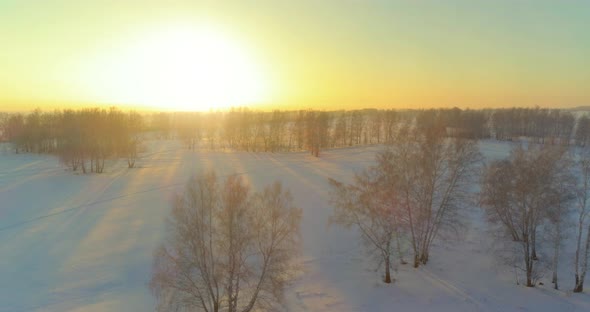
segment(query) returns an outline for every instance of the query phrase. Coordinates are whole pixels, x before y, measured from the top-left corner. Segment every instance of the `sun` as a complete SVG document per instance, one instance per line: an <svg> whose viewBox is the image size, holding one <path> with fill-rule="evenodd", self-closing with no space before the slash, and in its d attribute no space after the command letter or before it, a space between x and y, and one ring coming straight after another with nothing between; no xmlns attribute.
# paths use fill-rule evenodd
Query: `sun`
<svg viewBox="0 0 590 312"><path fill-rule="evenodd" d="M100 61L94 63L94 67L91 71L93 92L102 102L119 103L159 109L181 111L200 111L224 109L234 106L244 106L256 104L266 101L268 97L269 87L262 70L249 51L236 41L218 31L205 27L166 27L129 41L125 49L111 52Z"/></svg>

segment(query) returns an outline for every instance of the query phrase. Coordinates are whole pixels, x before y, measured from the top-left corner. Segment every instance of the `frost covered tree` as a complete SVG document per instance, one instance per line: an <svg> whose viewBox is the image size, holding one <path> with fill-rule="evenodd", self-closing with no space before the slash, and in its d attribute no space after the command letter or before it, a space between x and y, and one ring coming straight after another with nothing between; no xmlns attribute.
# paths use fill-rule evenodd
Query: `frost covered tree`
<svg viewBox="0 0 590 312"><path fill-rule="evenodd" d="M476 141L459 138L446 138L444 129L435 125L425 125L421 128L402 130L396 143L382 156L382 167L393 183L389 187L397 187L402 194L403 210L403 218L414 254L414 267L428 263L430 246L441 233L457 232L461 227L461 210L469 201L470 187L477 174L477 165L481 158Z"/></svg>
<svg viewBox="0 0 590 312"><path fill-rule="evenodd" d="M242 179L237 176L230 176L221 184L213 171L190 179L183 194L176 196L168 222L167 240L154 253L153 274L150 287L156 298L158 311L226 311L230 312L275 311L282 300L284 286L289 281L292 257L299 251L299 226L301 218L301 210L293 206L291 195L277 182L267 187L261 192L252 194Z"/></svg>
<svg viewBox="0 0 590 312"><path fill-rule="evenodd" d="M496 225L503 230L506 235L500 237L508 238L520 246L520 260L523 266L519 266L526 272L526 286L533 287L538 274L535 262L537 258L537 238L538 230L547 219L548 213L555 212L559 204L566 204L560 192L564 184L559 180L566 176L559 173L564 167L563 163L565 150L556 148L543 148L531 147L527 149L519 146L513 150L507 159L495 161L488 165L482 178L481 193L481 204L484 208L489 222Z"/></svg>
<svg viewBox="0 0 590 312"><path fill-rule="evenodd" d="M328 145L328 135L329 131L330 121L328 113L324 112L319 112L310 110L306 112L305 119L305 126L306 144L312 155L319 158L320 150Z"/></svg>
<svg viewBox="0 0 590 312"><path fill-rule="evenodd" d="M21 114L13 114L5 121L4 130L4 134L8 141L12 143L16 154L18 154L20 149L24 149L25 141L24 135L25 131L25 117Z"/></svg>
<svg viewBox="0 0 590 312"><path fill-rule="evenodd" d="M185 112L183 113L179 113L175 115L177 132L178 137L182 140L189 150L194 150L201 137L201 125L203 119L199 113L191 113Z"/></svg>
<svg viewBox="0 0 590 312"><path fill-rule="evenodd" d="M552 184L548 190L546 205L546 215L548 223L546 229L553 253L551 261L552 281L555 289L559 289L558 278L558 266L562 244L567 235L567 230L570 226L569 220L572 204L575 198L575 180L571 170L571 162L566 158L558 162L555 170L555 175L551 181Z"/></svg>
<svg viewBox="0 0 590 312"><path fill-rule="evenodd" d="M381 186L384 178L379 167L375 166L355 175L353 183L349 185L330 179L331 191L331 201L335 208L335 212L330 221L348 228L354 227L358 229L364 246L369 255L375 257L378 263L384 265L384 283L392 283L391 270L396 245L399 241L399 215L401 208L394 188L388 192Z"/></svg>
<svg viewBox="0 0 590 312"><path fill-rule="evenodd" d="M142 147L142 139L141 132L143 128L143 121L141 116L136 112L130 111L127 117L127 123L124 124L124 138L120 147L120 151L127 158L128 168L134 168L139 155L138 154Z"/></svg>
<svg viewBox="0 0 590 312"><path fill-rule="evenodd" d="M391 253L396 247L401 256L400 240L408 241L413 251L414 267L428 263L430 248L433 242L443 234L456 233L462 226L461 209L469 202L470 186L477 174L477 164L481 158L476 141L457 138L446 138L444 130L426 124L423 128L405 127L399 132L395 144L377 155L376 165L356 175L353 184L347 186L332 180L333 192L332 200L335 204L336 210L334 218L338 223L359 228L363 240L367 245L372 247L386 264L391 263Z"/></svg>

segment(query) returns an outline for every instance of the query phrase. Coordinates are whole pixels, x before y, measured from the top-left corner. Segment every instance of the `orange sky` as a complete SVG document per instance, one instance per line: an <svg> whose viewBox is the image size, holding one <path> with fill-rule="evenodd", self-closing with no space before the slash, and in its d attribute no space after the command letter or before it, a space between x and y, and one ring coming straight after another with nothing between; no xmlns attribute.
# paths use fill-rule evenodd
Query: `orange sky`
<svg viewBox="0 0 590 312"><path fill-rule="evenodd" d="M27 110L37 107L44 109L66 106L117 105L128 107L175 110L195 110L222 109L232 106L251 106L259 108L316 108L325 109L376 108L481 107L531 106L569 107L590 104L590 37L587 33L590 19L590 2L584 1L379 1L334 0L316 1L138 1L4 0L0 7L0 110Z"/></svg>

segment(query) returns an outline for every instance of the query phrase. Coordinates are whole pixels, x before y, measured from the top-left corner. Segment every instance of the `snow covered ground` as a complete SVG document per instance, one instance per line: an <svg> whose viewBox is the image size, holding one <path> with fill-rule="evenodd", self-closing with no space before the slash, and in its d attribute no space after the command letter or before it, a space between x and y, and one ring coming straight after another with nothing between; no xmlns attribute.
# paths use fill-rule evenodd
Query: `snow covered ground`
<svg viewBox="0 0 590 312"><path fill-rule="evenodd" d="M292 192L296 205L303 208L302 232L303 246L300 276L288 290L287 305L290 311L590 311L590 295L552 291L548 278L543 278L544 286L529 288L515 285L512 271L493 259L491 243L481 211L476 206L466 212L470 225L462 239L433 246L430 264L417 270L407 265L398 265L394 285L381 284L381 270L362 253L354 231L327 225L332 209L328 202L328 177L349 182L353 172L371 164L378 146L328 150L318 159L305 153L265 154L188 151L173 141L149 141L149 150L135 169L128 170L124 161L108 163L106 173L98 175L80 175L64 169L53 156L25 154L17 155L0 147L0 311L153 311L153 301L148 288L153 249L161 240L171 195L181 189L189 176L205 168L215 168L219 175L242 173L255 189L279 179ZM510 143L488 142L481 143L481 150L488 159L502 158L508 154ZM562 289L572 288L571 249L565 251L560 272Z"/></svg>

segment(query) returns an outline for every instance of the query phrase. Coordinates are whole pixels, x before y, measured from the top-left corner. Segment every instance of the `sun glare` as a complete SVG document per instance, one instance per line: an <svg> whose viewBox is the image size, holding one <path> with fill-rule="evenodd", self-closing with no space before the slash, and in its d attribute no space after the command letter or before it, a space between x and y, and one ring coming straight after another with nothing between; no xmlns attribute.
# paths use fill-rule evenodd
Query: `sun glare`
<svg viewBox="0 0 590 312"><path fill-rule="evenodd" d="M264 78L261 70L247 50L223 34L207 28L183 27L170 27L153 32L135 41L121 53L112 54L106 62L95 62L92 75L95 82L92 87L101 101L128 104L161 109L185 111L203 111L213 109L224 109L232 106L253 105L267 100L268 92L268 85Z"/></svg>

